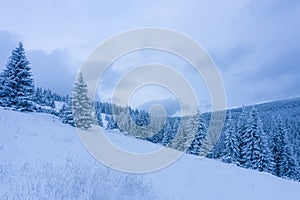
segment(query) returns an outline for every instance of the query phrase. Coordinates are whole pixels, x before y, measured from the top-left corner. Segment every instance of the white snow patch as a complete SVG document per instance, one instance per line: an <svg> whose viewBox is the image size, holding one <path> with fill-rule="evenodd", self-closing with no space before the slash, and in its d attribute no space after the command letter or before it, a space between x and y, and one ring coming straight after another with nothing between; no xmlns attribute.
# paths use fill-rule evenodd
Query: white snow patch
<svg viewBox="0 0 300 200"><path fill-rule="evenodd" d="M62 109L63 105L65 105L65 102L57 101L55 101L55 109L59 111L60 110Z"/></svg>

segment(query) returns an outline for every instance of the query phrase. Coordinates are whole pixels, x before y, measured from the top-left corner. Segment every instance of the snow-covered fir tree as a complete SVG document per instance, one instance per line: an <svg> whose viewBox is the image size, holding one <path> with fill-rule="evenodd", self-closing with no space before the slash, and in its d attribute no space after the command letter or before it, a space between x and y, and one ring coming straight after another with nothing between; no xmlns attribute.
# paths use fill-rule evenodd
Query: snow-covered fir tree
<svg viewBox="0 0 300 200"><path fill-rule="evenodd" d="M26 111L34 111L34 105L33 101L34 95L34 84L29 63L26 57L25 51L21 42L20 42L18 47L12 51L12 53L8 61L4 70L1 75L0 92L0 105L4 107L9 107L15 110Z"/></svg>
<svg viewBox="0 0 300 200"><path fill-rule="evenodd" d="M101 116L101 112L98 110L96 110L96 116L97 122L100 127L103 127L103 121Z"/></svg>
<svg viewBox="0 0 300 200"><path fill-rule="evenodd" d="M237 142L235 126L234 121L232 117L231 111L229 111L228 117L225 124L224 131L224 146L221 159L224 162L232 163L236 161L237 154L238 154L237 149L235 146Z"/></svg>
<svg viewBox="0 0 300 200"><path fill-rule="evenodd" d="M178 127L178 129L177 133L175 137L172 141L168 146L180 151L185 151L189 148L192 143L194 139L197 134L198 129L199 125L199 118L198 113L199 115L198 111L197 113L191 116L188 116L182 117L181 122L182 122L180 127ZM196 153L198 146L197 140L196 139L194 145L192 149L195 149L195 153Z"/></svg>
<svg viewBox="0 0 300 200"><path fill-rule="evenodd" d="M42 105L43 105L43 101L44 103L43 98L44 98L43 95L43 89L41 87L37 87L34 94L34 100L37 104Z"/></svg>
<svg viewBox="0 0 300 200"><path fill-rule="evenodd" d="M148 138L147 139L147 140L152 142L155 143L162 143L165 131L163 130L165 129L162 129L159 131L154 135Z"/></svg>
<svg viewBox="0 0 300 200"><path fill-rule="evenodd" d="M256 163L257 163L256 168L253 168L260 171L271 172L273 169L274 165L274 161L271 150L269 139L266 132L263 130L263 126L262 122L259 117L258 119L258 123L257 128L259 135L259 142L258 142L260 149L260 155Z"/></svg>
<svg viewBox="0 0 300 200"><path fill-rule="evenodd" d="M209 152L207 156L209 157L209 158L220 159L223 157L224 151L225 136L224 132L221 132L221 133L215 145L211 151L212 152ZM209 141L209 140L205 142L207 143L211 143L212 144L209 144L213 146L212 141ZM212 136L211 138L210 140L212 140Z"/></svg>
<svg viewBox="0 0 300 200"><path fill-rule="evenodd" d="M207 131L205 124L201 117L199 109L194 117L193 124L194 122L196 127L197 125L197 130L194 136L194 138L191 144L187 150L187 154L188 153L196 155L199 155L202 143Z"/></svg>
<svg viewBox="0 0 300 200"><path fill-rule="evenodd" d="M86 129L90 128L94 121L92 114L92 110L91 103L88 97L88 88L86 83L85 82L82 74L80 74L78 80L75 84L73 91L72 106L73 116L75 124L75 126L80 128L82 129Z"/></svg>
<svg viewBox="0 0 300 200"><path fill-rule="evenodd" d="M269 169L272 163L271 162L271 155L270 151L265 134L262 128L262 124L259 118L258 118L256 109L253 107L249 115L246 126L245 127L245 132L243 136L242 134L241 141L241 157L243 162L239 163L243 166L242 167L255 169L261 171L269 171Z"/></svg>
<svg viewBox="0 0 300 200"><path fill-rule="evenodd" d="M107 115L106 114L105 119L107 122L107 124L106 129L110 130L111 129L117 129L118 128L117 124L112 115Z"/></svg>
<svg viewBox="0 0 300 200"><path fill-rule="evenodd" d="M150 124L148 126L149 132L148 130L149 134L148 132L149 137L147 138L151 137L155 135L162 130L163 130L164 127L166 122L166 118L162 117L163 116L158 116L150 115Z"/></svg>
<svg viewBox="0 0 300 200"><path fill-rule="evenodd" d="M175 136L177 132L178 128L181 124L181 119L178 117L168 117L166 120L166 126L163 128L162 133L162 137L163 135L161 143L166 146L170 143Z"/></svg>
<svg viewBox="0 0 300 200"><path fill-rule="evenodd" d="M69 124L73 126L75 126L72 110L71 106L67 104L64 104L60 111L60 116L62 120L63 123Z"/></svg>
<svg viewBox="0 0 300 200"><path fill-rule="evenodd" d="M274 165L273 172L276 176L283 177L288 177L297 180L299 180L299 168L295 159L295 155L293 152L292 148L291 143L288 138L288 133L282 121L282 119L280 115L276 118L273 118L275 127L273 130L271 144L271 150L274 157Z"/></svg>
<svg viewBox="0 0 300 200"><path fill-rule="evenodd" d="M236 152L236 164L239 166L243 166L247 159L242 155L241 151L241 147L247 145L245 142L247 138L246 133L246 125L247 121L246 110L244 106L242 109L242 111L237 121L236 130L236 142L235 146Z"/></svg>

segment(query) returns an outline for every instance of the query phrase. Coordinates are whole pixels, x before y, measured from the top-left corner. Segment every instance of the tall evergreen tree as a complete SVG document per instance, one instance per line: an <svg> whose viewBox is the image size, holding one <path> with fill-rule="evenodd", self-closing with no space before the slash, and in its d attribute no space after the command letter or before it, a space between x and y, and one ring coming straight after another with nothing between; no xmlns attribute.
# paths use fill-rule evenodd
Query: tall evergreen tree
<svg viewBox="0 0 300 200"><path fill-rule="evenodd" d="M236 159L236 164L239 166L243 166L246 161L246 159L247 158L243 157L241 147L247 145L247 143L245 143L246 138L247 140L246 131L246 125L247 119L245 106L244 108L243 106L242 111L238 119L236 127L236 142L234 146L235 150L236 154L237 152Z"/></svg>
<svg viewBox="0 0 300 200"><path fill-rule="evenodd" d="M41 87L37 87L39 88L36 88L34 98L34 100L37 104L42 105L44 104L42 104L43 100L43 91Z"/></svg>
<svg viewBox="0 0 300 200"><path fill-rule="evenodd" d="M105 120L107 121L107 125L106 129L110 130L111 129L117 129L118 128L117 124L112 115L106 115Z"/></svg>
<svg viewBox="0 0 300 200"><path fill-rule="evenodd" d="M258 118L256 109L253 107L249 115L249 117L246 125L246 129L245 133L242 138L241 152L241 156L243 159L242 166L246 168L250 168L255 169L261 171L269 171L269 169L271 165L272 164L270 159L271 155L269 147L266 139L265 134L262 128L262 124L259 118Z"/></svg>
<svg viewBox="0 0 300 200"><path fill-rule="evenodd" d="M257 133L259 133L259 139L258 143L260 150L260 154L257 161L256 162L256 169L260 171L270 172L273 170L274 164L274 160L272 155L271 150L269 139L269 138L266 133L263 129L263 125L261 120L258 117L257 128Z"/></svg>
<svg viewBox="0 0 300 200"><path fill-rule="evenodd" d="M97 122L101 128L102 126L103 128L103 121L101 116L101 112L98 110L96 110L96 116Z"/></svg>
<svg viewBox="0 0 300 200"><path fill-rule="evenodd" d="M191 144L187 150L187 153L190 153L195 155L199 155L201 146L207 130L204 122L201 117L200 113L199 109L193 119L193 122L197 127L196 131L195 136Z"/></svg>
<svg viewBox="0 0 300 200"><path fill-rule="evenodd" d="M180 151L184 151L188 150L194 139L197 134L198 129L200 121L199 122L198 111L197 113L191 116L188 116L182 117L181 122L182 122L180 127L179 128L175 137L172 141L168 146ZM198 141L199 140L195 141L193 147L190 148L194 150L198 149Z"/></svg>
<svg viewBox="0 0 300 200"><path fill-rule="evenodd" d="M273 130L272 137L271 150L274 157L274 168L273 172L276 176L283 177L288 177L294 179L298 179L299 181L299 176L298 171L299 169L295 159L295 155L293 153L292 147L290 142L288 138L288 134L280 116L280 115L276 118L272 118L276 122L272 124L275 124L276 128L274 129Z"/></svg>
<svg viewBox="0 0 300 200"><path fill-rule="evenodd" d="M94 120L93 120L91 103L88 97L88 88L86 83L85 82L82 74L80 74L79 77L78 81L76 82L73 90L72 107L74 120L76 127L78 127L82 129L86 129L90 128Z"/></svg>
<svg viewBox="0 0 300 200"><path fill-rule="evenodd" d="M224 146L221 160L225 162L231 163L235 161L238 153L236 147L235 149L235 145L237 142L235 127L234 121L232 118L231 110L230 112L229 110L228 118L225 125L224 130Z"/></svg>
<svg viewBox="0 0 300 200"><path fill-rule="evenodd" d="M20 42L18 47L12 51L12 55L11 55L1 76L0 97L0 105L4 107L9 107L16 110L25 111L33 111L34 109L33 101L34 95L34 84L29 63L26 57L25 51L21 42Z"/></svg>
<svg viewBox="0 0 300 200"><path fill-rule="evenodd" d="M162 130L163 133L161 134L163 135L161 143L166 146L170 143L176 134L181 124L181 119L178 117L167 117L166 119L166 123L163 129Z"/></svg>

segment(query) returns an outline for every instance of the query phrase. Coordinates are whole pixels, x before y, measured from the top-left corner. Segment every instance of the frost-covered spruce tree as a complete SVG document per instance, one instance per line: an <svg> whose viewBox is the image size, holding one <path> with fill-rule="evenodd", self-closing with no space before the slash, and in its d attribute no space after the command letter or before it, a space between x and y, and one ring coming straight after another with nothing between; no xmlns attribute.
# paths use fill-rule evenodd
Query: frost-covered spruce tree
<svg viewBox="0 0 300 200"><path fill-rule="evenodd" d="M255 169L261 171L269 171L269 168L271 164L271 155L269 147L266 139L265 134L262 128L262 124L259 118L258 118L256 109L253 107L249 115L248 121L247 121L245 134L242 136L241 155L243 159L242 167Z"/></svg>
<svg viewBox="0 0 300 200"><path fill-rule="evenodd" d="M256 168L253 168L258 170L260 171L271 172L272 172L274 165L274 160L272 155L271 150L269 139L269 138L266 133L263 129L263 125L261 120L258 117L258 130L257 128L259 135L259 141L258 143L260 147L260 155L258 159L255 163L256 163Z"/></svg>
<svg viewBox="0 0 300 200"><path fill-rule="evenodd" d="M179 117L167 117L165 126L162 130L163 134L162 141L161 141L164 146L167 146L172 140L176 134L178 130L178 126L179 128L181 124L181 121Z"/></svg>
<svg viewBox="0 0 300 200"><path fill-rule="evenodd" d="M103 121L101 116L101 112L98 110L96 110L96 116L97 122L101 128L102 126L103 128Z"/></svg>
<svg viewBox="0 0 300 200"><path fill-rule="evenodd" d="M151 116L150 122L151 120L151 122L148 127L148 136L146 139L154 143L158 143L162 144L162 143L164 136L164 131L167 126L169 127L169 124L166 123L167 119L167 117L165 122L165 119L163 117L159 116Z"/></svg>
<svg viewBox="0 0 300 200"><path fill-rule="evenodd" d="M71 106L70 106L66 104L64 104L60 111L60 116L62 120L63 123L70 124L70 125L75 126L74 120L72 112Z"/></svg>
<svg viewBox="0 0 300 200"><path fill-rule="evenodd" d="M196 130L195 136L191 144L187 150L187 153L190 153L195 155L199 155L201 147L203 140L204 136L205 138L206 132L207 130L204 122L200 116L200 111L198 110L196 115L195 115L193 119L194 119L194 123L197 127L197 132Z"/></svg>
<svg viewBox="0 0 300 200"><path fill-rule="evenodd" d="M246 139L247 138L246 133L246 125L247 119L245 106L244 108L243 106L242 111L238 119L236 127L236 142L234 146L236 154L236 164L239 166L243 166L246 161L246 158L242 155L241 151L241 147L247 145L245 142ZM245 139L243 139L244 137Z"/></svg>
<svg viewBox="0 0 300 200"><path fill-rule="evenodd" d="M194 139L197 134L198 129L199 125L199 120L198 113L191 116L186 116L181 119L181 123L182 122L175 137L172 141L169 146L177 150L181 151L185 151L189 148L192 143ZM198 146L197 142L195 142L193 147L195 147L190 150L195 149L196 152L196 148Z"/></svg>
<svg viewBox="0 0 300 200"><path fill-rule="evenodd" d="M18 47L12 51L12 55L10 56L5 68L1 76L0 97L0 105L4 107L9 107L15 110L24 111L33 111L34 109L33 101L34 97L34 84L29 63L26 57L25 51L21 42L20 42Z"/></svg>
<svg viewBox="0 0 300 200"><path fill-rule="evenodd" d="M152 142L155 143L161 143L162 144L163 137L164 133L164 129L161 130L157 133L151 137L145 139L147 139L147 140Z"/></svg>
<svg viewBox="0 0 300 200"><path fill-rule="evenodd" d="M132 134L133 125L132 127L133 121L131 120L130 113L130 107L126 106L127 107L119 108L118 115L115 115L116 119L117 120L115 120L120 131L125 132L129 133L127 134Z"/></svg>
<svg viewBox="0 0 300 200"><path fill-rule="evenodd" d="M43 96L42 89L43 88L40 87L36 88L34 96L34 100L37 104L42 105L43 100Z"/></svg>
<svg viewBox="0 0 300 200"><path fill-rule="evenodd" d="M106 115L105 119L107 122L107 124L106 129L110 130L111 129L117 129L118 128L117 124L112 115Z"/></svg>
<svg viewBox="0 0 300 200"><path fill-rule="evenodd" d="M271 144L271 150L274 157L274 163L273 174L280 177L288 177L296 180L297 178L299 181L299 174L297 174L299 169L296 162L295 157L293 153L291 143L288 138L288 133L285 126L284 125L280 116L280 114L277 118L273 118L275 122L271 123L274 124L276 128L274 129L273 130Z"/></svg>
<svg viewBox="0 0 300 200"><path fill-rule="evenodd" d="M229 110L228 118L225 124L224 131L224 146L221 161L231 163L236 161L236 158L238 153L236 147L235 149L235 145L237 142L235 127L234 121L232 118L231 110L230 112Z"/></svg>
<svg viewBox="0 0 300 200"><path fill-rule="evenodd" d="M88 97L88 89L87 85L84 80L82 73L81 73L78 80L75 84L73 91L72 106L73 116L75 124L75 126L82 129L86 129L90 128L94 121L92 114L92 110L91 103Z"/></svg>
<svg viewBox="0 0 300 200"><path fill-rule="evenodd" d="M2 72L0 73L0 105L1 107L1 103L2 97L1 99L2 96L1 95L4 95L2 94L3 92L4 77L4 72Z"/></svg>

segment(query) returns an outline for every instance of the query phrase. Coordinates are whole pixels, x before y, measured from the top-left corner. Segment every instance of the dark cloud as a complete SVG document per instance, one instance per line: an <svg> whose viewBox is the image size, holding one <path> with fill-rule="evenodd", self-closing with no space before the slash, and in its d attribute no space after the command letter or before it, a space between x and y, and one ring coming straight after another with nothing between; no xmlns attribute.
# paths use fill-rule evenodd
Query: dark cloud
<svg viewBox="0 0 300 200"><path fill-rule="evenodd" d="M75 73L71 69L70 63L68 63L68 54L61 50L56 50L50 53L47 53L42 50L29 50L27 52L28 58L31 64L33 74L35 81L36 86L40 86L51 89L61 94L70 94L73 82L75 77Z"/></svg>
<svg viewBox="0 0 300 200"><path fill-rule="evenodd" d="M0 29L0 69L3 69L5 66L8 59L10 55L12 50L15 48L18 43L17 37L13 34L10 33L6 31L1 31Z"/></svg>
<svg viewBox="0 0 300 200"><path fill-rule="evenodd" d="M24 47L27 54L27 58L30 62L35 83L36 86L40 86L51 89L56 92L62 94L70 93L75 75L71 68L69 61L69 57L66 51L62 50L56 50L49 53L39 49L35 50L27 49L26 47L26 43L24 43ZM0 31L0 69L5 68L6 63L13 49L17 47L19 41L23 40L18 40L18 36L12 33L5 31Z"/></svg>

